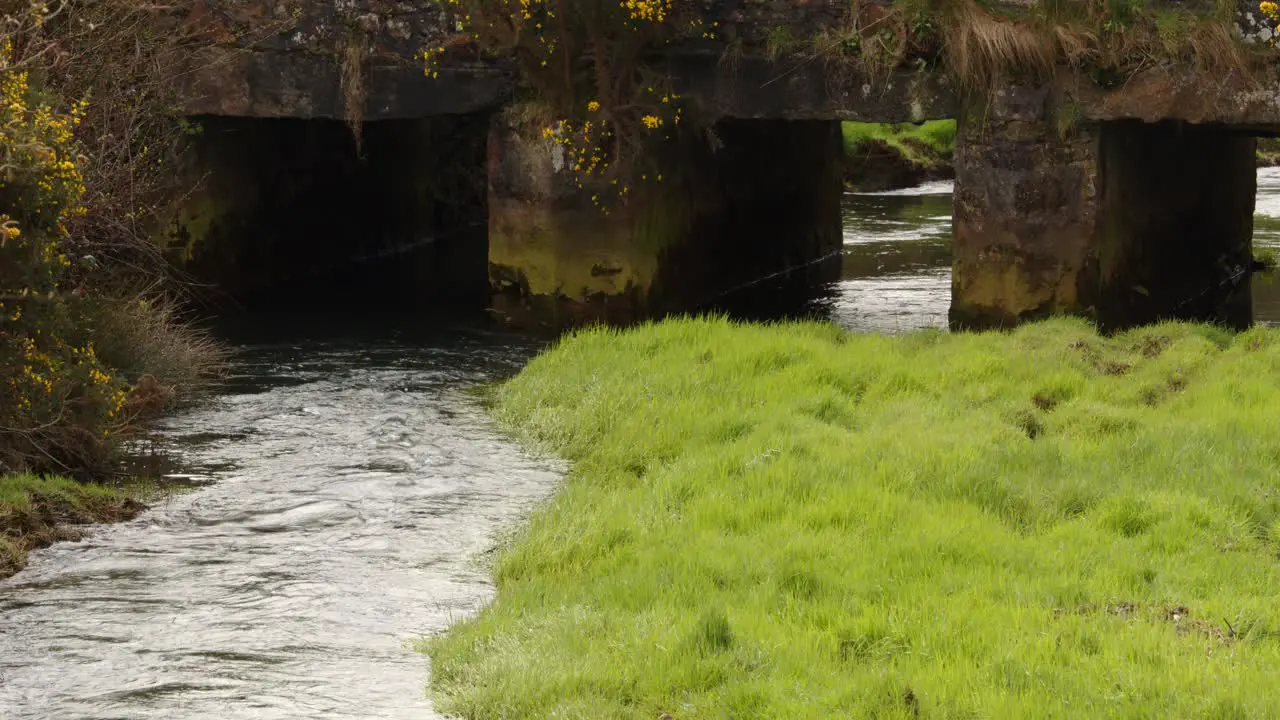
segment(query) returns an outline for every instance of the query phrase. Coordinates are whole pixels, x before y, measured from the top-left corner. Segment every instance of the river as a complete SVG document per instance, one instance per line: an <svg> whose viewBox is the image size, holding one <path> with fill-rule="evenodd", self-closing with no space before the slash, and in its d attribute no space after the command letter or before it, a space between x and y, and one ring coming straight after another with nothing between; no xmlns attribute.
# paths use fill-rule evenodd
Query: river
<svg viewBox="0 0 1280 720"><path fill-rule="evenodd" d="M471 325L442 326L406 319L266 317L231 338L239 347L227 385L216 401L166 419L155 431L177 481L197 488L173 494L133 522L102 528L83 542L62 544L34 553L30 567L0 585L0 717L6 720L96 718L431 718L423 687L429 667L412 642L475 610L492 596L483 560L495 537L553 489L561 468L521 452L496 434L470 388L514 372L541 347L537 340ZM846 196L843 277L813 307L854 331L893 331L945 326L950 288L950 183L938 183L898 192ZM1259 172L1257 246L1280 248L1280 170ZM1262 277L1254 283L1258 321L1280 323L1280 284Z"/></svg>
<svg viewBox="0 0 1280 720"><path fill-rule="evenodd" d="M856 331L895 332L923 327L946 328L950 296L951 193L954 186L949 182L936 182L909 189L871 194L846 195L844 206L845 248L842 278L823 303L823 311L839 324ZM1259 169L1256 197L1254 247L1280 252L1280 168ZM1280 273L1252 277L1255 321L1266 324L1280 324Z"/></svg>
<svg viewBox="0 0 1280 720"><path fill-rule="evenodd" d="M534 461L497 436L468 389L480 381L514 373L537 348L526 338L471 329L425 328L407 333L408 322L374 325L361 318L325 319L324 327L304 327L289 317L254 329L273 341L244 338L226 392L209 406L171 417L157 431L178 452L184 480L217 482L169 498L135 521L103 528L84 542L61 544L35 554L29 568L0 586L0 718L421 718L431 716L423 691L426 659L407 645L412 639L436 632L488 599L491 591L482 559L496 532L549 491L559 474L551 463Z"/></svg>

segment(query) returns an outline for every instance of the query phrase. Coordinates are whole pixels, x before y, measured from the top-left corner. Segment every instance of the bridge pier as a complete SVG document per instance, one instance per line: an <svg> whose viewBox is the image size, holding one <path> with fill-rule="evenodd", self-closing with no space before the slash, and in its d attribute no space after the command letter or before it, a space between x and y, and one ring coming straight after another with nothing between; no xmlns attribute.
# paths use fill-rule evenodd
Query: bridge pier
<svg viewBox="0 0 1280 720"><path fill-rule="evenodd" d="M647 180L634 184L625 202L605 202L607 213L592 203L592 188L580 189L560 149L542 135L543 125L507 112L491 125L488 155L489 268L494 310L516 325L562 327L594 322L624 324L665 313L712 310L741 286L776 272L822 279L822 271L838 273L838 253L842 244L840 213L840 132L836 121L724 121L709 134L672 142Z"/></svg>
<svg viewBox="0 0 1280 720"><path fill-rule="evenodd" d="M170 223L160 239L178 267L213 287L211 301L254 308L371 306L416 309L446 305L478 309L487 299L483 160L488 116L442 116L432 118L367 122L359 152L350 129L339 121L218 117L201 117L185 151L186 171L194 191L177 199L170 209Z"/></svg>
<svg viewBox="0 0 1280 720"><path fill-rule="evenodd" d="M1107 330L1164 319L1200 320L1240 327L1251 322L1249 271L1255 186L1254 138L1222 126L1124 121L1063 125L1063 108L1054 108L1048 89L1012 88L999 92L980 107L967 107L960 120L956 154L952 326L965 329L1003 327L1054 314L1082 314Z"/></svg>
<svg viewBox="0 0 1280 720"><path fill-rule="evenodd" d="M1251 275L1253 223L1256 188L1256 138L1221 126L1122 121L1102 124L1099 137L1103 202L1100 232L1098 323L1104 327L1123 327L1171 318L1208 321L1242 329L1252 323Z"/></svg>

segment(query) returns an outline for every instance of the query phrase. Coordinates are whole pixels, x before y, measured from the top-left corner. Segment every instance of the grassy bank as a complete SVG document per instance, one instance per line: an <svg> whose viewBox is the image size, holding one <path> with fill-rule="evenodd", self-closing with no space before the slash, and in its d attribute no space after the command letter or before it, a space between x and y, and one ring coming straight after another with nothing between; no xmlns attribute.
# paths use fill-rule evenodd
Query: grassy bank
<svg viewBox="0 0 1280 720"><path fill-rule="evenodd" d="M929 180L954 178L954 152L956 136L956 124L954 120L926 121L922 125L906 124L887 124L844 122L842 128L846 165L845 182L856 189L872 191L912 186ZM1280 138L1259 138L1256 154L1258 167L1272 167L1280 165Z"/></svg>
<svg viewBox="0 0 1280 720"><path fill-rule="evenodd" d="M143 509L142 505L119 491L99 485L82 483L63 478L28 475L0 475L0 579L11 575L25 566L28 553L32 550L62 540L78 539L82 534L76 526L125 520L134 516Z"/></svg>
<svg viewBox="0 0 1280 720"><path fill-rule="evenodd" d="M907 124L842 123L846 183L859 190L872 191L912 186L930 180L954 177L953 159L957 124L953 120L927 121L921 125Z"/></svg>
<svg viewBox="0 0 1280 720"><path fill-rule="evenodd" d="M1235 337L1211 328L1167 324L1104 339L1078 321L1052 321L1009 334L849 336L827 325L746 326L699 320L577 334L536 360L495 395L494 415L523 441L574 461L570 476L495 560L496 601L430 644L433 692L440 709L468 718L679 718L1141 717L1256 718L1280 716L1273 678L1280 663L1280 477L1280 437L1273 431L1280 401L1280 333L1259 328Z"/></svg>
<svg viewBox="0 0 1280 720"><path fill-rule="evenodd" d="M1274 167L1280 165L1280 138L1258 138L1257 143L1256 157L1258 167Z"/></svg>

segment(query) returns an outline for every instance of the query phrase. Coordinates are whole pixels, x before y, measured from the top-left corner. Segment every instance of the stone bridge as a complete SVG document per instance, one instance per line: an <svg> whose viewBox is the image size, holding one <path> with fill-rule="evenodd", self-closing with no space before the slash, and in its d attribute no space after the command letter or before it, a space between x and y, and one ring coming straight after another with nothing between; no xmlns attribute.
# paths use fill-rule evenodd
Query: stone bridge
<svg viewBox="0 0 1280 720"><path fill-rule="evenodd" d="M904 58L886 72L853 71L810 50L814 37L849 37L850 28L874 26L892 5L850 0L693 0L717 36L665 48L647 59L696 107L706 131L664 154L667 179L605 214L578 187L522 96L515 66L465 50L447 55L436 76L425 75L417 53L457 38L456 19L435 0L197 0L182 17L188 114L201 120L189 164L206 182L183 205L174 226L175 248L194 271L248 297L286 282L340 298L390 286L413 292L413 300L481 302L518 321L560 325L592 320L623 322L662 312L702 308L726 290L771 272L823 273L840 247L840 121L903 122L957 117L952 324L962 327L1003 326L1055 313L1083 314L1113 328L1169 316L1248 324L1255 137L1280 131L1280 83L1274 62L1255 60L1247 72L1205 71L1212 58L1152 63L1121 79L1091 80L1081 72L1022 77L980 91L960 88L937 51ZM1243 0L1234 19L1242 44L1265 45L1275 26ZM348 125L363 122L358 149ZM1181 2L1170 13L1200 13Z"/></svg>

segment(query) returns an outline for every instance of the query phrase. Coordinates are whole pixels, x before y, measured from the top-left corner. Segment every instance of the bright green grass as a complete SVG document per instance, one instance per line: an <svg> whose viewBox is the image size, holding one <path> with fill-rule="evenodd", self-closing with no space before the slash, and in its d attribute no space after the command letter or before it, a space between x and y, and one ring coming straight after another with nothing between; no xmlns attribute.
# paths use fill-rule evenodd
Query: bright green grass
<svg viewBox="0 0 1280 720"><path fill-rule="evenodd" d="M100 485L84 483L61 477L24 474L1 474L0 479L0 579L25 566L28 551L54 540L73 536L63 524L82 524L120 520L135 514L142 507L123 492Z"/></svg>
<svg viewBox="0 0 1280 720"><path fill-rule="evenodd" d="M82 483L66 478L55 476L38 476L26 474L0 475L0 509L24 511L29 510L32 496L59 497L74 505L82 503L91 498L99 498L107 500L120 498L120 492L104 486Z"/></svg>
<svg viewBox="0 0 1280 720"><path fill-rule="evenodd" d="M742 326L719 320L679 320L628 331L596 330L573 335L496 392L494 413L520 439L574 461L570 475L496 561L497 598L485 611L427 644L433 660L433 694L442 710L469 718L870 718L1069 718L1276 718L1280 710L1280 331L1255 329L1235 337L1213 328L1164 324L1103 340L1081 322L1056 320L1005 334L850 336L828 325Z"/></svg>
<svg viewBox="0 0 1280 720"><path fill-rule="evenodd" d="M846 157L857 153L863 144L872 140L879 140L899 150L903 155L917 164L931 164L938 161L950 161L953 154L956 135L956 122L952 120L925 121L919 125L906 123L898 125L848 122L841 123ZM927 153L907 142L907 138L918 141L928 148Z"/></svg>

